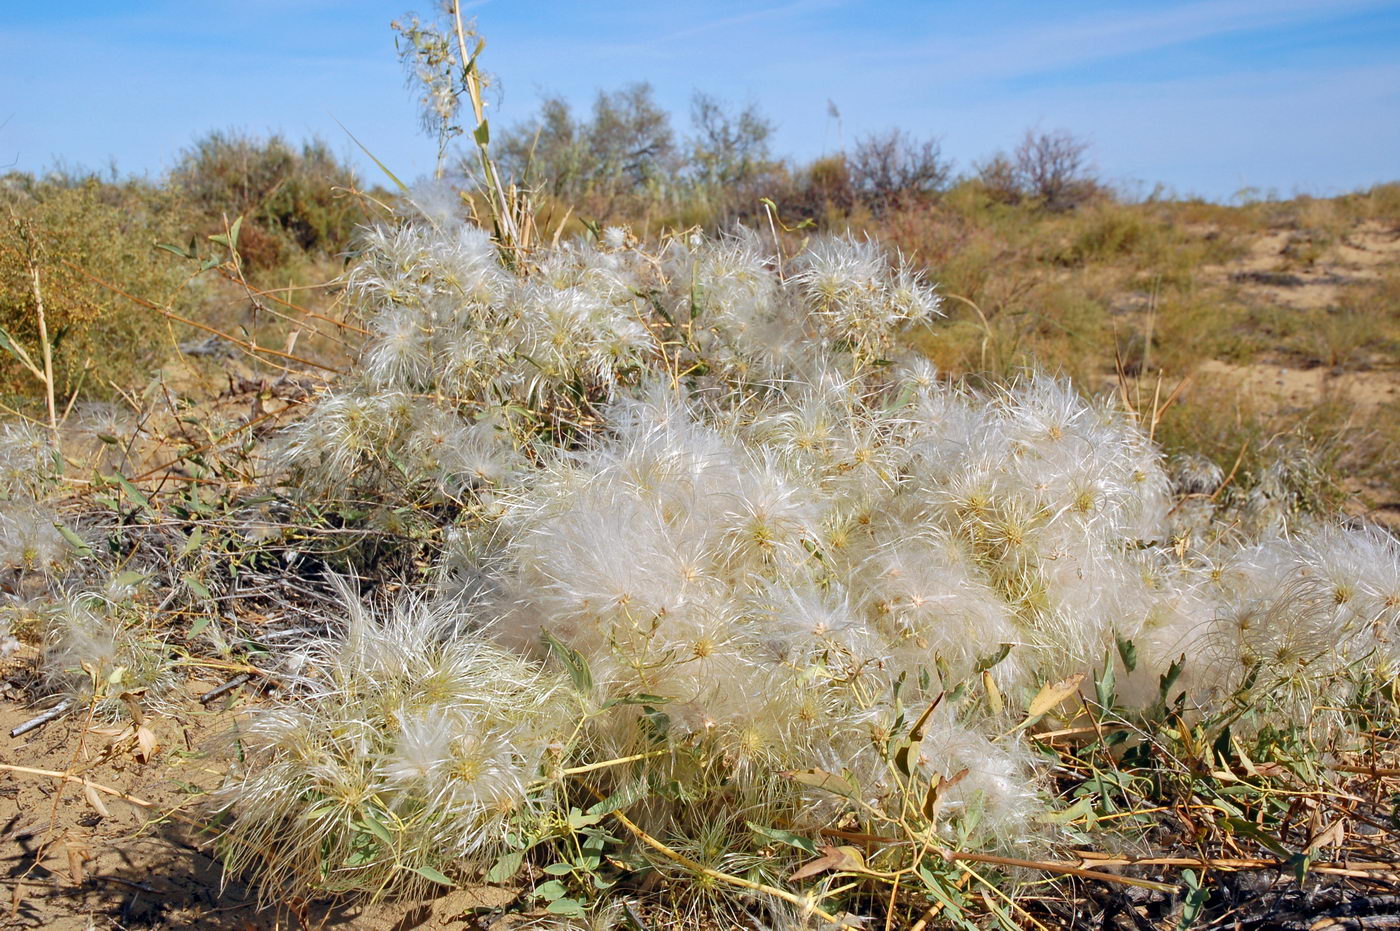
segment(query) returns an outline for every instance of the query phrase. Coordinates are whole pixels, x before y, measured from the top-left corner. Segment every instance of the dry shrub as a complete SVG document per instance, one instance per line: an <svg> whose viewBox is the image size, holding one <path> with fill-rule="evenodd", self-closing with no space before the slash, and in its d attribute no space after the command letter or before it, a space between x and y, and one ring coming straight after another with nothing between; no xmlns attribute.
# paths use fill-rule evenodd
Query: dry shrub
<svg viewBox="0 0 1400 931"><path fill-rule="evenodd" d="M100 395L110 390L110 382L128 385L144 377L144 370L159 358L165 324L155 312L145 309L89 277L84 271L144 300L162 304L177 296L183 273L174 258L156 249L156 243L180 239L182 222L169 194L136 182L118 185L91 178L39 180L12 174L0 192L7 215L0 230L0 325L36 359L40 353L35 294L25 257L32 257L38 265L50 341L53 346L56 391L69 395L82 383L86 392ZM14 395L35 392L34 379L9 353L0 358L0 390Z"/></svg>
<svg viewBox="0 0 1400 931"><path fill-rule="evenodd" d="M254 275L278 268L299 253L329 255L347 250L356 229L370 219L363 202L349 193L357 188L356 175L321 140L310 140L298 149L276 134L265 140L230 132L214 132L196 141L183 155L171 175L171 188L188 201L204 233L223 233L225 223L244 217L239 239L245 267Z"/></svg>
<svg viewBox="0 0 1400 931"><path fill-rule="evenodd" d="M912 203L940 192L945 188L952 174L952 164L943 158L938 139L918 140L896 129L882 134L873 134L858 141L849 162L852 186L865 203L878 216L899 205Z"/></svg>

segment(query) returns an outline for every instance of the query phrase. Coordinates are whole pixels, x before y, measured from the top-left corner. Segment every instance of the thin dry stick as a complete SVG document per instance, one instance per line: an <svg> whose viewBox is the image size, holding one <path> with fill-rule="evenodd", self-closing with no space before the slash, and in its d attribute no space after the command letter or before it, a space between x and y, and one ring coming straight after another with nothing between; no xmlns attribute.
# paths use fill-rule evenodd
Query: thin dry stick
<svg viewBox="0 0 1400 931"><path fill-rule="evenodd" d="M1221 483L1210 496L1210 500L1215 501L1221 493L1231 484L1242 464L1249 447L1249 440L1246 439L1230 471Z"/></svg>
<svg viewBox="0 0 1400 931"><path fill-rule="evenodd" d="M255 356L259 353L270 355L337 374L341 374L341 370L315 361L286 352L248 342L211 326L176 314L154 303L132 295L119 287L66 260L60 260L68 267L117 294L138 305L154 311L173 321L187 325L219 337Z"/></svg>
<svg viewBox="0 0 1400 931"><path fill-rule="evenodd" d="M49 340L41 276L36 254L40 247L28 225L17 216L14 209L9 209L11 220L25 248L23 252L11 249L6 250L20 255L29 274L31 291L34 297L37 322L42 353L42 369L34 363L28 352L14 340L6 339L6 343L12 354L44 385L50 430L57 436L58 425L53 372L52 347Z"/></svg>
<svg viewBox="0 0 1400 931"><path fill-rule="evenodd" d="M1168 884L1084 868L1078 865L1061 861L1037 861L964 851L942 851L941 856L950 861L964 861L1022 868L1075 876L1081 878L1137 886L1158 891L1173 891L1175 887ZM824 829L821 834L870 844L905 845L913 841L833 829Z"/></svg>
<svg viewBox="0 0 1400 931"><path fill-rule="evenodd" d="M118 798L142 808L157 809L161 807L156 803L90 780L75 774L0 763L0 771L58 779L79 784L87 788ZM204 829L206 825L183 816L172 810L163 813L162 817L168 817L192 827Z"/></svg>
<svg viewBox="0 0 1400 931"><path fill-rule="evenodd" d="M37 729L69 712L72 706L72 702L70 698L19 725L10 731L10 737L16 738Z"/></svg>
<svg viewBox="0 0 1400 931"><path fill-rule="evenodd" d="M462 68L462 77L468 93L476 123L473 138L477 144L486 184L486 194L500 238L505 241L516 260L525 245L521 240L520 230L502 185L496 165L489 154L482 130L486 123L480 76L476 66L476 57L484 47L484 41L478 36L475 54L468 51L465 31L459 0L449 0Z"/></svg>
<svg viewBox="0 0 1400 931"><path fill-rule="evenodd" d="M1293 865L1289 861L1277 859L1249 858L1131 857L1093 857L1083 861L1108 866L1153 866L1231 870L1274 869L1292 869ZM1348 861L1344 860L1312 864L1307 868L1311 872L1330 872L1367 873L1400 871L1400 861Z"/></svg>
<svg viewBox="0 0 1400 931"><path fill-rule="evenodd" d="M1330 768L1336 771L1376 776L1391 777L1400 776L1400 768L1383 768L1346 764L1334 764Z"/></svg>
<svg viewBox="0 0 1400 931"><path fill-rule="evenodd" d="M240 278L236 277L223 266L219 266L218 270L221 275L230 281L239 284L252 294L270 299L274 302L307 316L330 323L338 327L366 336L372 335L370 331L353 324L311 310L277 296L275 291L262 290L255 287Z"/></svg>

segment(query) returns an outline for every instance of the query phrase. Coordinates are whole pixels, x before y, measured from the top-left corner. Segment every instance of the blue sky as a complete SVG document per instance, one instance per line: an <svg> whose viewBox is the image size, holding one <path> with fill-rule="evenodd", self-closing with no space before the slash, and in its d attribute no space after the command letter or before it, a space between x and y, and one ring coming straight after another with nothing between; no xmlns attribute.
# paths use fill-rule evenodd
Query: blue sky
<svg viewBox="0 0 1400 931"><path fill-rule="evenodd" d="M1051 2L1024 0L658 2L487 0L466 5L489 42L482 64L499 80L492 115L499 124L530 117L543 93L560 92L585 108L596 90L647 79L684 128L690 94L698 87L733 103L755 103L778 123L777 151L800 157L818 155L862 134L895 126L938 138L960 167L1016 142L1027 127L1066 128L1090 141L1101 174L1130 190L1148 190L1159 181L1177 193L1228 199L1243 188L1324 195L1400 178L1400 4L1365 0L1209 0L1205 2ZM322 137L358 160L338 120L402 177L431 172L435 145L418 133L416 107L395 57L389 22L413 7L412 0L221 0L120 2L6 0L0 20L0 169L42 170L56 162L155 175L198 135L216 127ZM843 114L840 127L826 115L829 99Z"/></svg>

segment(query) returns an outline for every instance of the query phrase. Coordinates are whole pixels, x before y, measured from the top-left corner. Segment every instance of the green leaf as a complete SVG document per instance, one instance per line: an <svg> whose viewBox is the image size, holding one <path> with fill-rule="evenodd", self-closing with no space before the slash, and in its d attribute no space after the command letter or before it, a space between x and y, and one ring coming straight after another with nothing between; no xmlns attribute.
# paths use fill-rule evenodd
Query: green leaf
<svg viewBox="0 0 1400 931"><path fill-rule="evenodd" d="M156 243L155 248L163 250L185 259L194 258L195 256L181 247L170 243Z"/></svg>
<svg viewBox="0 0 1400 931"><path fill-rule="evenodd" d="M422 865L413 869L414 872L433 882L446 886L453 886L457 885L451 879L441 872L434 868L426 865Z"/></svg>
<svg viewBox="0 0 1400 931"><path fill-rule="evenodd" d="M1183 669L1186 655L1182 654L1178 659L1173 661L1166 672L1159 678L1159 698L1165 702L1171 689L1179 677Z"/></svg>
<svg viewBox="0 0 1400 931"><path fill-rule="evenodd" d="M1234 833L1241 834L1252 839L1280 858L1287 859L1292 858L1293 852L1289 850L1275 838L1265 833L1250 821L1237 817L1225 817L1220 819L1221 823L1231 829Z"/></svg>
<svg viewBox="0 0 1400 931"><path fill-rule="evenodd" d="M334 801L326 800L318 803L314 806L302 816L303 820L311 821L316 820L330 813L338 807Z"/></svg>
<svg viewBox="0 0 1400 931"><path fill-rule="evenodd" d="M561 897L551 902L547 905L545 910L550 913L567 917L581 917L586 913L582 904L573 898Z"/></svg>
<svg viewBox="0 0 1400 931"><path fill-rule="evenodd" d="M502 883L512 878L522 867L525 850L514 850L506 853L499 857L486 873L484 878L487 883Z"/></svg>
<svg viewBox="0 0 1400 931"><path fill-rule="evenodd" d="M574 867L566 863L554 863L543 868L543 872L547 875L554 876L564 876L574 873Z"/></svg>
<svg viewBox="0 0 1400 931"><path fill-rule="evenodd" d="M998 664L1008 656L1013 646L1011 643L1001 643L996 651L980 657L974 665L974 674L990 669Z"/></svg>
<svg viewBox="0 0 1400 931"><path fill-rule="evenodd" d="M536 886L532 893L535 897L551 901L553 901L563 897L567 894L567 890L563 883L558 880L551 880Z"/></svg>
<svg viewBox="0 0 1400 931"><path fill-rule="evenodd" d="M70 528L63 524L55 523L54 525L61 535L75 550L80 557L88 557L92 555L93 551L89 544L80 537Z"/></svg>
<svg viewBox="0 0 1400 931"><path fill-rule="evenodd" d="M567 815L567 824L571 829L576 831L582 828L598 824L607 814L614 809L610 808L605 811L585 813L576 808L571 808Z"/></svg>
<svg viewBox="0 0 1400 931"><path fill-rule="evenodd" d="M191 573L185 573L182 577L184 582L196 596L203 600L208 601L213 600L213 596L207 587L197 578Z"/></svg>
<svg viewBox="0 0 1400 931"><path fill-rule="evenodd" d="M547 631L542 631L542 636L551 652L563 663L576 689L581 693L587 694L593 691L593 679L587 662L583 656Z"/></svg>
<svg viewBox="0 0 1400 931"><path fill-rule="evenodd" d="M473 132L473 138L479 146L485 147L489 144L490 136L488 121L484 118Z"/></svg>
<svg viewBox="0 0 1400 931"><path fill-rule="evenodd" d="M367 810L363 812L363 817L365 824L369 829L371 833L388 847L392 847L394 842L393 836L385 825L371 812Z"/></svg>
<svg viewBox="0 0 1400 931"><path fill-rule="evenodd" d="M1093 810L1093 800L1091 795L1086 794L1080 797L1074 804L1060 811L1054 811L1039 815L1036 820L1044 823L1057 824L1065 824L1086 816L1092 818Z"/></svg>
<svg viewBox="0 0 1400 931"><path fill-rule="evenodd" d="M1116 670L1112 655L1107 650L1105 651L1103 672L1095 683L1096 699L1101 709L1108 710L1114 706L1116 698Z"/></svg>
<svg viewBox="0 0 1400 931"><path fill-rule="evenodd" d="M919 865L917 872L922 880L929 899L941 906L946 917L959 927L972 931L980 931L977 925L969 920L956 896L960 898L962 894L957 888L946 883L925 866Z"/></svg>
<svg viewBox="0 0 1400 931"><path fill-rule="evenodd" d="M406 195L410 193L409 188L396 176L376 157L342 124L336 121L350 138L396 186L400 192Z"/></svg>
<svg viewBox="0 0 1400 931"><path fill-rule="evenodd" d="M1292 869L1296 880L1300 885L1304 882L1312 860L1312 854L1305 852L1301 852L1289 858L1287 865Z"/></svg>
<svg viewBox="0 0 1400 931"><path fill-rule="evenodd" d="M114 577L112 581L113 585L119 588L124 588L133 587L145 581L148 577L147 575L133 570L127 570Z"/></svg>
<svg viewBox="0 0 1400 931"><path fill-rule="evenodd" d="M1137 648L1133 642L1120 636L1116 636L1116 643L1119 655L1127 672L1131 673L1135 671L1137 664Z"/></svg>
<svg viewBox="0 0 1400 931"><path fill-rule="evenodd" d="M212 615L203 615L194 622L188 633L189 638L197 636L205 630L210 624L212 619Z"/></svg>
<svg viewBox="0 0 1400 931"><path fill-rule="evenodd" d="M808 838L792 832L780 829L767 827L753 822L746 822L748 827L757 835L801 850L812 856L818 856L818 850L814 842Z"/></svg>
<svg viewBox="0 0 1400 931"><path fill-rule="evenodd" d="M143 511L150 511L151 507L149 499L128 479L119 473L115 473L108 479L119 485L130 501Z"/></svg>
<svg viewBox="0 0 1400 931"><path fill-rule="evenodd" d="M204 543L204 536L203 527L196 526L179 551L178 558L182 558L188 555Z"/></svg>
<svg viewBox="0 0 1400 931"><path fill-rule="evenodd" d="M1178 926L1178 931L1184 931L1192 926L1201 913L1208 896L1207 891L1202 888L1199 880L1194 870L1187 869L1182 871L1182 878L1187 889Z"/></svg>

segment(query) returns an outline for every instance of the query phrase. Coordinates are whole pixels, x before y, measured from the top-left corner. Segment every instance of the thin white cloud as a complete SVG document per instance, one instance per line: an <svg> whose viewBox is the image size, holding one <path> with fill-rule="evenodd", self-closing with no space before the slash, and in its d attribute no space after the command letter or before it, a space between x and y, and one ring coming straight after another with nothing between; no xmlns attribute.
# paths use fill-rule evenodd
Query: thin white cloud
<svg viewBox="0 0 1400 931"><path fill-rule="evenodd" d="M1181 44L1230 35L1329 20L1359 11L1388 5L1378 0L1332 0L1320 3L1315 0L1200 0L1183 5L1148 11L1138 9L1116 15L1099 14L1070 21L1040 22L1012 31L942 38L906 47L901 54L883 50L878 57L888 63L897 58L926 62L931 70L963 80L1007 79L1028 76L1121 56L1151 52Z"/></svg>
<svg viewBox="0 0 1400 931"><path fill-rule="evenodd" d="M656 46L716 31L746 25L757 21L788 18L793 15L842 5L843 0L797 0L783 5L752 10L712 20L659 36L649 37L644 41L622 47L631 50L652 49Z"/></svg>

